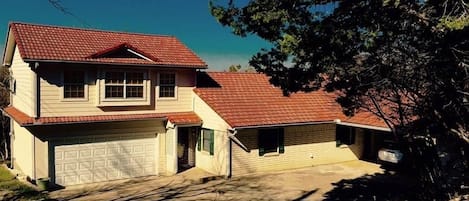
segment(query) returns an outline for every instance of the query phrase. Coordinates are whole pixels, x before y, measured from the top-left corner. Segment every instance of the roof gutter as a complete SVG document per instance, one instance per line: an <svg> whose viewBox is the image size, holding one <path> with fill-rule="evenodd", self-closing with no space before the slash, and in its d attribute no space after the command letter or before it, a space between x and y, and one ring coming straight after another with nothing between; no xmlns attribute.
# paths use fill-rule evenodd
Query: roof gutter
<svg viewBox="0 0 469 201"><path fill-rule="evenodd" d="M360 124L352 123L337 121L337 125L339 125L355 127L369 129L383 131L391 132L391 129L389 128L373 126Z"/></svg>
<svg viewBox="0 0 469 201"><path fill-rule="evenodd" d="M25 127L40 126L59 125L79 124L94 123L99 123L116 122L135 121L141 121L153 119L167 120L167 118L165 117L156 117L154 118L135 119L125 120L109 120L91 121L72 122L64 122L50 123L32 122L34 123L22 124L21 126Z"/></svg>
<svg viewBox="0 0 469 201"><path fill-rule="evenodd" d="M335 123L338 121L333 120L331 121L326 121L310 122L292 123L281 124L277 124L263 125L249 126L233 127L233 129L238 130L245 129L262 128L280 127L295 126L311 125L324 124Z"/></svg>
<svg viewBox="0 0 469 201"><path fill-rule="evenodd" d="M207 69L208 65L201 66L195 65L174 65L154 64L128 64L122 63L102 62L95 62L77 61L57 60L49 60L43 59L45 60L39 59L23 59L25 63L26 61L27 63L36 62L57 63L83 64L106 65L111 65L128 66L132 66L153 67L170 67L179 68L200 69Z"/></svg>

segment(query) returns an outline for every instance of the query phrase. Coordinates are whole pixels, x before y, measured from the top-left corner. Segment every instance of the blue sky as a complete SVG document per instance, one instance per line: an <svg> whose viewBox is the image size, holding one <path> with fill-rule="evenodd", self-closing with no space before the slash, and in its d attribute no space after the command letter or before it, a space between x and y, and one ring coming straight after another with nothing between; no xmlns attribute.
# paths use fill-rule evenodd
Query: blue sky
<svg viewBox="0 0 469 201"><path fill-rule="evenodd" d="M221 26L209 13L207 0L147 0L143 1L137 0L61 0L62 5L77 17L66 15L56 9L46 0L3 0L0 15L0 51L3 51L9 21L16 21L43 24L66 26L101 29L106 30L172 35L178 38L207 62L210 70L220 70L227 69L229 65L236 64L247 65L249 58L262 47L269 47L268 43L254 36L243 38L233 35L228 28ZM223 2L226 0L218 0Z"/></svg>

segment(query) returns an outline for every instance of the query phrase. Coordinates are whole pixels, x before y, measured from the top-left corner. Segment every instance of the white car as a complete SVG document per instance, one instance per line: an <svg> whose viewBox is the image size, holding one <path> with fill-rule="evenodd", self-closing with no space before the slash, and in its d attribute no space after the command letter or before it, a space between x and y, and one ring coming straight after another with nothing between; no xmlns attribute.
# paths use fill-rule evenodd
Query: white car
<svg viewBox="0 0 469 201"><path fill-rule="evenodd" d="M397 164L401 162L403 158L404 155L400 150L387 148L381 148L378 152L378 157L380 161L388 162L390 163Z"/></svg>

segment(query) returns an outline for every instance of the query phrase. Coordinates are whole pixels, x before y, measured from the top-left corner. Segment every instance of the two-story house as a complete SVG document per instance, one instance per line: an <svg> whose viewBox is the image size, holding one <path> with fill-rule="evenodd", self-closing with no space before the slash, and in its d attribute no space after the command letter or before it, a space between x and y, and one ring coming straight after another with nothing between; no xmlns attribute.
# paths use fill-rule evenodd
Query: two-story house
<svg viewBox="0 0 469 201"><path fill-rule="evenodd" d="M208 67L205 63L175 37L17 23L10 23L3 59L3 66L8 67L12 77L10 106L2 110L11 118L11 143L13 168L18 169L33 180L41 178L51 178L52 182L63 186L150 175L172 175L185 168L195 166L214 174L228 176L256 172L294 168L375 157L379 143L389 128L376 117L367 113L362 113L351 118L345 117L333 96L321 91L310 93L298 93L288 97L283 96L281 90L270 85L266 75L255 73L207 73L199 71Z"/></svg>

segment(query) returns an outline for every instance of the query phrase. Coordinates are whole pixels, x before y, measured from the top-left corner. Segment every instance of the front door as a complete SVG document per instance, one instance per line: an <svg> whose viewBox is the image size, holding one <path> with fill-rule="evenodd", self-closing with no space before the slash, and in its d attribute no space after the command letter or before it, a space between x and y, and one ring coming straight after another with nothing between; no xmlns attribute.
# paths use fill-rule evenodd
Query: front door
<svg viewBox="0 0 469 201"><path fill-rule="evenodd" d="M179 127L178 130L178 145L177 149L178 163L178 172L183 171L194 166L195 164L195 158L196 136L198 128L196 127Z"/></svg>

